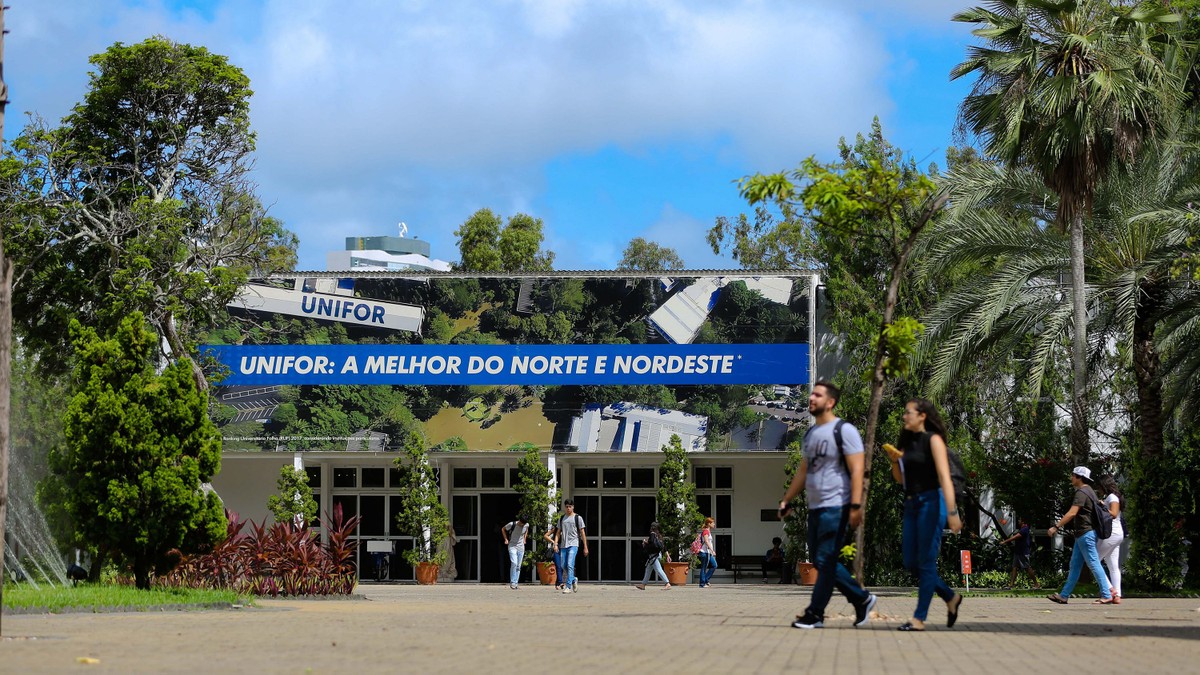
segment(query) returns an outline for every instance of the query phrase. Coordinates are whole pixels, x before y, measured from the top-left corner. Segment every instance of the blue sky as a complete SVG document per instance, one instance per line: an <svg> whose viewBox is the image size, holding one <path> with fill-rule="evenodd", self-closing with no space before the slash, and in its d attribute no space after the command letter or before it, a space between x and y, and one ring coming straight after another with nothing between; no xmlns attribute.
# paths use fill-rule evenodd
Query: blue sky
<svg viewBox="0 0 1200 675"><path fill-rule="evenodd" d="M457 260L453 230L482 206L508 217L522 211L543 219L558 269L601 269L614 267L628 241L641 236L675 248L691 268L735 266L710 251L703 239L717 216L747 211L732 181L746 174L792 168L809 155L832 159L838 138L864 131L878 115L889 138L921 163L943 163L958 105L970 83L949 83L948 71L961 59L971 36L948 18L970 4L945 0L808 2L797 0L395 0L322 2L306 0L9 0L4 74L11 90L5 136L16 136L28 111L57 122L86 91L89 56L118 41L132 44L156 33L222 53L247 72L253 89L252 123L259 137L255 177L262 200L300 238L300 269L324 269L326 251L343 248L345 236L392 234L403 220L412 235L431 241L434 258Z"/></svg>

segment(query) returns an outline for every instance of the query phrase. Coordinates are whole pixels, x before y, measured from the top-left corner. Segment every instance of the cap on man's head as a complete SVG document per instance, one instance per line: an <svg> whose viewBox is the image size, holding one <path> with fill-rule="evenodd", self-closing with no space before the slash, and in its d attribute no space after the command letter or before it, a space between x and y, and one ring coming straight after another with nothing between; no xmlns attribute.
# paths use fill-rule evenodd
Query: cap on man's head
<svg viewBox="0 0 1200 675"><path fill-rule="evenodd" d="M1091 473L1089 469L1085 466L1077 466L1072 470L1073 475L1078 476L1087 482L1091 482Z"/></svg>

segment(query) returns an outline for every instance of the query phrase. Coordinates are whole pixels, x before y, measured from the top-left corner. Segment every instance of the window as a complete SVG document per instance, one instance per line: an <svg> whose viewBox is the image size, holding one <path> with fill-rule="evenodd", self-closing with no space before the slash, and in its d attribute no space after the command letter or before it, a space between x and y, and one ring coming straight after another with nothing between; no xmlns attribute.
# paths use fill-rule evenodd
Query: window
<svg viewBox="0 0 1200 675"><path fill-rule="evenodd" d="M333 482L335 488L352 488L357 487L357 468L334 468L333 473Z"/></svg>
<svg viewBox="0 0 1200 675"><path fill-rule="evenodd" d="M388 469L389 477L389 485L392 487L401 487L404 483L404 471L398 468L392 468Z"/></svg>
<svg viewBox="0 0 1200 675"><path fill-rule="evenodd" d="M713 469L710 467L696 467L694 470L694 480L697 490L713 489Z"/></svg>
<svg viewBox="0 0 1200 675"><path fill-rule="evenodd" d="M456 488L473 488L477 487L477 473L475 468L453 468L453 486Z"/></svg>
<svg viewBox="0 0 1200 675"><path fill-rule="evenodd" d="M505 488L505 478L506 470L503 468L483 468L481 471L481 477L480 486L484 488Z"/></svg>
<svg viewBox="0 0 1200 675"><path fill-rule="evenodd" d="M732 471L732 467L715 467L715 488L719 490L733 490Z"/></svg>
<svg viewBox="0 0 1200 675"><path fill-rule="evenodd" d="M607 468L603 470L603 487L607 489L612 488L622 488L626 487L626 470L623 468Z"/></svg>
<svg viewBox="0 0 1200 675"><path fill-rule="evenodd" d="M598 470L595 468L576 468L574 472L574 489L594 488L598 487Z"/></svg>
<svg viewBox="0 0 1200 675"><path fill-rule="evenodd" d="M520 476L518 468L509 468L509 485L514 488L518 484L520 480Z"/></svg>
<svg viewBox="0 0 1200 675"><path fill-rule="evenodd" d="M305 467L305 470L310 488L317 489L321 487L321 469L319 465L314 467Z"/></svg>
<svg viewBox="0 0 1200 675"><path fill-rule="evenodd" d="M381 468L363 468L361 471L361 487L366 488L382 488L386 486L384 482L386 474L385 469Z"/></svg>
<svg viewBox="0 0 1200 675"><path fill-rule="evenodd" d="M635 488L655 488L655 470L652 468L632 468L630 471L630 487Z"/></svg>

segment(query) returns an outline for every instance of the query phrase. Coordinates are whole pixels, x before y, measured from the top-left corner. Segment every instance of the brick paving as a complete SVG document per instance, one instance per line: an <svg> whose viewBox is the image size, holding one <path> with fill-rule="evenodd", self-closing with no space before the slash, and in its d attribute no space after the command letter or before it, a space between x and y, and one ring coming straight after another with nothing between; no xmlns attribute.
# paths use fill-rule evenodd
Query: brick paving
<svg viewBox="0 0 1200 675"><path fill-rule="evenodd" d="M363 585L360 598L335 600L261 600L256 607L219 611L4 616L0 655L1 672L377 672L550 671L655 672L774 673L788 671L914 673L1035 673L1093 669L1133 673L1200 672L1200 599L1128 599L1120 606L1094 606L1085 598L1060 607L1040 598L968 597L954 630L944 628L944 604L935 599L926 634L906 634L894 630L910 616L916 601L908 589L884 590L870 626L854 629L852 608L835 594L825 628L811 631L792 629L788 623L807 604L808 588L753 584L638 590L622 585L583 584L578 594L562 595L547 587L524 584L516 592L502 585L449 584L426 587L407 585ZM80 657L97 661L82 665Z"/></svg>

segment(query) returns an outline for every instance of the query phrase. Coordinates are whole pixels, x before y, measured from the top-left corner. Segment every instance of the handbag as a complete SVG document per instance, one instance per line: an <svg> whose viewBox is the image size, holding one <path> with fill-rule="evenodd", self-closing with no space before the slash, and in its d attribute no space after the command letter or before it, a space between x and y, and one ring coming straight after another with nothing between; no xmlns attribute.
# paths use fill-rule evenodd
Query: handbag
<svg viewBox="0 0 1200 675"><path fill-rule="evenodd" d="M703 544L701 534L698 532L690 547L692 554L699 554L703 548Z"/></svg>

